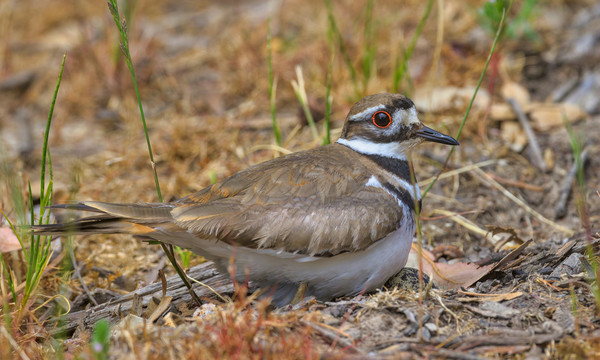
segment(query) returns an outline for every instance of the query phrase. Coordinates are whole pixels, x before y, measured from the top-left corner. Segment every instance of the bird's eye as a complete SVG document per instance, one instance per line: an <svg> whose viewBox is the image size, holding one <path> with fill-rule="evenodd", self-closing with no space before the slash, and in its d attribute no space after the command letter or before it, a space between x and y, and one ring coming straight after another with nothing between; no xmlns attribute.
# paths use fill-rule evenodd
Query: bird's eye
<svg viewBox="0 0 600 360"><path fill-rule="evenodd" d="M392 123L392 119L388 112L382 111L378 111L373 115L372 120L374 125L380 128L386 128Z"/></svg>

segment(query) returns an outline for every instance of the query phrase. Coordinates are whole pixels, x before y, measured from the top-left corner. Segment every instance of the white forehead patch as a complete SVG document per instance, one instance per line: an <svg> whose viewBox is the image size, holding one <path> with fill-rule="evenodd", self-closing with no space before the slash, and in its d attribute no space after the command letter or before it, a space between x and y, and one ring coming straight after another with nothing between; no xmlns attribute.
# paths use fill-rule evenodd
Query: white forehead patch
<svg viewBox="0 0 600 360"><path fill-rule="evenodd" d="M420 120L418 118L416 109L414 106L408 109L399 109L394 112L393 117L394 121L398 121L400 120L405 126L410 127L411 125L420 123Z"/></svg>
<svg viewBox="0 0 600 360"><path fill-rule="evenodd" d="M366 114L371 115L377 111L383 109L385 109L386 105L380 104L375 106L367 108L367 109L359 113L353 115L349 117L349 121L357 121L362 120L362 119Z"/></svg>

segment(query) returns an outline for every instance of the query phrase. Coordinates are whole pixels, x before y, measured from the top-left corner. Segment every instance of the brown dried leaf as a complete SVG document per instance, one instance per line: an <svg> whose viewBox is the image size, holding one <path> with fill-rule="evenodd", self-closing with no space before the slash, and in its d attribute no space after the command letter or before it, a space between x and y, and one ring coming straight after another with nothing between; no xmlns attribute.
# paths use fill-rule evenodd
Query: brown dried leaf
<svg viewBox="0 0 600 360"><path fill-rule="evenodd" d="M9 228L1 227L0 230L0 253L4 253L19 250L22 248L16 236L13 231Z"/></svg>
<svg viewBox="0 0 600 360"><path fill-rule="evenodd" d="M507 100L510 98L515 99L520 106L524 107L530 104L530 95L527 89L521 85L515 82L506 82L501 89L501 93L504 99Z"/></svg>
<svg viewBox="0 0 600 360"><path fill-rule="evenodd" d="M436 263L434 255L430 251L423 250L423 270L425 274L429 275L435 284L442 289L457 289L463 287L467 287L471 285L487 273L493 268L493 264L482 266L472 263L456 263L452 264L442 263ZM418 253L416 244L412 244L412 246L407 265L409 267L418 268Z"/></svg>
<svg viewBox="0 0 600 360"><path fill-rule="evenodd" d="M462 297L455 299L462 302L472 302L476 301L483 302L497 302L514 299L523 295L523 292L519 291L501 294L488 294L469 292L459 290L458 292L464 295L466 295L469 297Z"/></svg>
<svg viewBox="0 0 600 360"><path fill-rule="evenodd" d="M491 119L497 121L516 120L516 116L513 111L509 104L505 103L495 103L491 106L490 115Z"/></svg>
<svg viewBox="0 0 600 360"><path fill-rule="evenodd" d="M446 87L430 88L417 89L413 97L413 100L420 110L427 112L440 112L450 110L463 110L469 103L475 90L475 87L457 87L450 86ZM483 89L480 88L472 107L483 109L489 104L490 100L489 93Z"/></svg>
<svg viewBox="0 0 600 360"><path fill-rule="evenodd" d="M528 139L526 134L522 127L516 122L509 121L505 121L501 123L501 134L502 138L512 151L517 152L521 152L528 143Z"/></svg>
<svg viewBox="0 0 600 360"><path fill-rule="evenodd" d="M173 297L171 296L163 296L160 302L149 317L148 316L148 320L149 322L153 322L155 321L163 315L168 309L172 301Z"/></svg>
<svg viewBox="0 0 600 360"><path fill-rule="evenodd" d="M505 256L497 263L481 266L474 263L455 263L451 264L434 262L435 256L430 252L423 249L423 260L422 264L424 273L431 277L432 281L439 287L446 290L464 287L469 287L493 270L501 270L510 262L519 256L523 251L532 241L529 240ZM419 268L418 257L418 251L417 244L413 242L406 267Z"/></svg>
<svg viewBox="0 0 600 360"><path fill-rule="evenodd" d="M529 116L532 121L532 125L536 131L547 131L557 127L563 127L565 118L568 122L573 123L586 117L587 115L579 106L567 103L556 104L540 103L533 103L523 109Z"/></svg>

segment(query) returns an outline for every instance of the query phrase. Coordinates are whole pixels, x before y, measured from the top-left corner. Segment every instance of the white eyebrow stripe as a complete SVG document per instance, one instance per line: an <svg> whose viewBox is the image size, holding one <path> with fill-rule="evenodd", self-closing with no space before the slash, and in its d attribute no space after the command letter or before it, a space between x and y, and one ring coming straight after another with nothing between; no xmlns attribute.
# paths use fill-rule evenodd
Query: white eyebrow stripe
<svg viewBox="0 0 600 360"><path fill-rule="evenodd" d="M360 121L363 116L372 112L386 108L386 106L382 104L379 104L379 105L367 108L367 109L359 113L353 115L348 118L349 121Z"/></svg>

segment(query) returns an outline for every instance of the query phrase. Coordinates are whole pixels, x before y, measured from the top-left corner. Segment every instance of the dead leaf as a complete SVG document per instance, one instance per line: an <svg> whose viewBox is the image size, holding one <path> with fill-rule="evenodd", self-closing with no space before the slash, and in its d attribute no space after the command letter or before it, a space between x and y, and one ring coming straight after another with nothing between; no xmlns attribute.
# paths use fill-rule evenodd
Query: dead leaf
<svg viewBox="0 0 600 360"><path fill-rule="evenodd" d="M493 302L497 302L514 299L523 295L523 292L520 291L501 294L489 294L477 293L465 291L458 290L458 293L470 296L466 297L457 298L456 300L463 302L471 302L475 301L484 302L492 301Z"/></svg>
<svg viewBox="0 0 600 360"><path fill-rule="evenodd" d="M555 158L554 151L550 148L545 148L544 151L543 156L546 166L549 171L553 169L555 165Z"/></svg>
<svg viewBox="0 0 600 360"><path fill-rule="evenodd" d="M499 271L505 269L506 266L520 255L528 245L532 243L532 239L529 240L525 242L517 248L511 251L498 262L494 264L493 268L489 270L491 271L497 270Z"/></svg>
<svg viewBox="0 0 600 360"><path fill-rule="evenodd" d="M447 244L443 244L436 246L432 251L432 253L435 257L435 261L443 256L447 258L447 259L451 259L460 258L464 256L463 252L455 245Z"/></svg>
<svg viewBox="0 0 600 360"><path fill-rule="evenodd" d="M0 253L4 253L19 250L22 248L16 236L11 228L0 227Z"/></svg>
<svg viewBox="0 0 600 360"><path fill-rule="evenodd" d="M449 87L427 88L422 88L417 90L413 96L413 100L418 106L419 110L427 112L440 112L454 109L457 110L462 110L469 104L476 87L459 87L447 86ZM486 108L490 101L489 93L483 89L480 88L472 107L481 109Z"/></svg>
<svg viewBox="0 0 600 360"><path fill-rule="evenodd" d="M529 240L505 256L497 263L481 266L474 263L455 263L451 264L435 262L435 256L430 252L426 250L422 249L423 259L422 265L424 274L427 274L438 287L446 290L464 288L471 286L490 272L496 270L501 270L510 262L519 256L522 252L532 241ZM413 243L406 266L419 269L417 244Z"/></svg>
<svg viewBox="0 0 600 360"><path fill-rule="evenodd" d="M160 302L156 307L152 313L148 318L149 323L150 322L154 322L155 321L167 311L172 301L173 297L171 296L163 296Z"/></svg>
<svg viewBox="0 0 600 360"><path fill-rule="evenodd" d="M530 95L527 89L518 83L510 81L504 83L501 89L501 93L505 101L510 98L514 99L522 108L527 106L530 102Z"/></svg>
<svg viewBox="0 0 600 360"><path fill-rule="evenodd" d="M586 117L587 115L579 106L567 103L554 104L542 103L533 103L523 109L527 113L532 121L532 126L535 130L542 131L547 131L559 127L563 127L565 118L569 123L573 123Z"/></svg>
<svg viewBox="0 0 600 360"><path fill-rule="evenodd" d="M528 139L526 134L522 127L519 123L510 121L505 121L501 123L501 136L504 141L508 145L511 150L515 152L520 153L528 143Z"/></svg>
<svg viewBox="0 0 600 360"><path fill-rule="evenodd" d="M494 103L491 107L490 115L491 119L497 121L501 121L516 120L516 116L510 105L506 103Z"/></svg>
<svg viewBox="0 0 600 360"><path fill-rule="evenodd" d="M434 255L430 251L423 250L423 270L425 274L429 275L436 286L443 289L457 289L463 287L467 287L471 285L486 274L493 268L493 264L482 266L472 263L456 263L452 264L442 263L436 263ZM416 244L412 244L411 250L406 267L419 268L418 259L418 252Z"/></svg>

